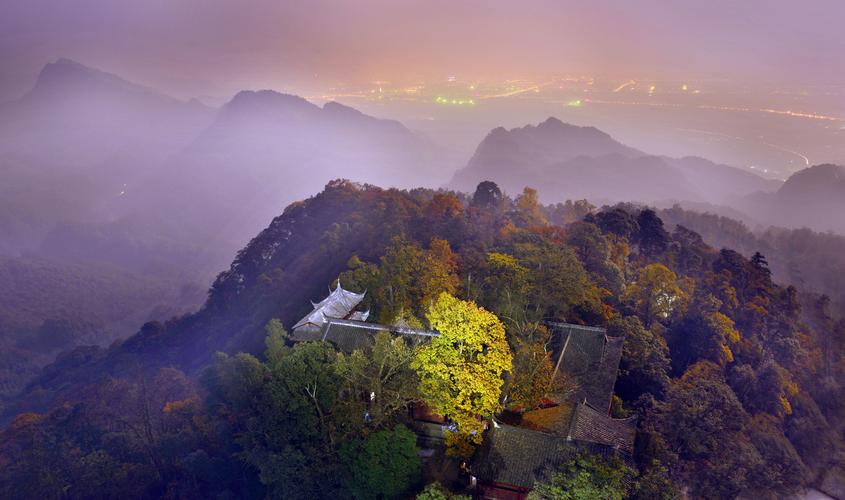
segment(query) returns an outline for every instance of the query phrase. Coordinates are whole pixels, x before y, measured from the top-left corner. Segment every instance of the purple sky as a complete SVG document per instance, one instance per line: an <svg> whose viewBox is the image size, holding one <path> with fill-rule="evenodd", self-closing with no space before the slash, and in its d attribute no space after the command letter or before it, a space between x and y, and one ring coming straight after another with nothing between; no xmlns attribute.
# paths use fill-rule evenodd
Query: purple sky
<svg viewBox="0 0 845 500"><path fill-rule="evenodd" d="M760 80L777 84L845 84L845 0L732 0L664 1L660 0L518 1L286 0L282 1L162 0L125 1L115 0L0 0L0 100L10 100L28 89L41 66L60 57L68 57L183 97L198 95L225 96L243 88L294 89L339 81L400 80L458 75L463 78L512 77L566 72L625 78L717 78L738 81Z"/></svg>

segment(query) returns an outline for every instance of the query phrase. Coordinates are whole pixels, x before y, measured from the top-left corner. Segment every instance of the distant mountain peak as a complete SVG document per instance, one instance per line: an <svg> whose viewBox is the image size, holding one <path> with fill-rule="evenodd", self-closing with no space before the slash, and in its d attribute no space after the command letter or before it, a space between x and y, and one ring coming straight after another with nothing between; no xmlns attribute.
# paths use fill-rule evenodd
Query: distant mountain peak
<svg viewBox="0 0 845 500"><path fill-rule="evenodd" d="M571 124L565 123L556 117L551 116L537 126L540 127L549 127L556 126L554 127L572 126Z"/></svg>
<svg viewBox="0 0 845 500"><path fill-rule="evenodd" d="M547 163L562 161L579 156L593 156L615 153L627 156L640 156L644 154L618 142L608 134L594 127L584 127L564 122L553 116L538 124L507 130L501 126L491 130L479 146L474 157L477 160L488 155L515 154L520 155L530 152L544 158ZM506 145L514 150L504 152L501 148Z"/></svg>
<svg viewBox="0 0 845 500"><path fill-rule="evenodd" d="M47 66L53 65L58 66L70 67L78 69L89 71L97 71L77 61L67 58L61 57L53 63L48 63Z"/></svg>
<svg viewBox="0 0 845 500"><path fill-rule="evenodd" d="M830 164L819 164L799 171L791 175L779 190L779 195L791 198L804 198L811 199L828 198L832 199L841 198L845 192L845 166Z"/></svg>
<svg viewBox="0 0 845 500"><path fill-rule="evenodd" d="M131 95L144 98L152 97L157 100L165 100L172 103L179 101L154 89L128 81L117 75L97 69L67 58L60 58L54 62L46 64L40 72L33 88L21 100L53 104L57 101L65 101L76 96L124 96Z"/></svg>
<svg viewBox="0 0 845 500"><path fill-rule="evenodd" d="M298 96L265 89L256 91L244 90L237 93L223 108L223 114L230 117L243 115L247 116L256 115L273 116L293 114L315 114L321 111L319 107L305 99Z"/></svg>
<svg viewBox="0 0 845 500"><path fill-rule="evenodd" d="M363 115L364 113L352 107L339 103L335 101L331 101L323 104L323 110L331 113L340 115L359 116Z"/></svg>
<svg viewBox="0 0 845 500"><path fill-rule="evenodd" d="M104 72L67 58L60 58L54 62L46 64L39 74L34 90L80 85L112 85L116 86L142 88L113 74Z"/></svg>
<svg viewBox="0 0 845 500"><path fill-rule="evenodd" d="M291 103L306 104L317 107L305 99L299 96L275 91L276 90L264 89L260 90L243 90L239 92L231 99L230 104L239 105L243 103L252 102L273 103L277 104L284 103Z"/></svg>

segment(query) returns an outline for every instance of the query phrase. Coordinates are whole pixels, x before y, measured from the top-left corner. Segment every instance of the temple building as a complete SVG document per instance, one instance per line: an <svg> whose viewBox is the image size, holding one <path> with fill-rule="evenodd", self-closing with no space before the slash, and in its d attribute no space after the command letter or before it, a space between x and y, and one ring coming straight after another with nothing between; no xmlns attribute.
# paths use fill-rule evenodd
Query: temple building
<svg viewBox="0 0 845 500"><path fill-rule="evenodd" d="M349 319L355 321L366 321L370 312L355 311L355 309L365 297L366 293L356 293L343 289L339 281L336 288L325 298L317 304L312 302L313 310L297 322L292 329L292 338L297 341L314 340L319 340L321 336L321 331L328 321L334 319Z"/></svg>
<svg viewBox="0 0 845 500"><path fill-rule="evenodd" d="M370 346L374 343L375 337L381 331L387 332L393 335L401 336L411 343L419 343L437 335L437 332L407 327L402 325L386 325L367 322L369 311L355 311L367 293L357 293L346 290L339 283L330 295L318 303L312 303L313 310L297 322L292 329L291 340L296 342L322 340L331 343L338 350L347 353Z"/></svg>
<svg viewBox="0 0 845 500"><path fill-rule="evenodd" d="M548 474L579 450L602 454L615 454L626 460L632 455L636 428L635 417L620 419L610 416L613 391L625 338L608 336L604 328L553 322L546 322L553 332L547 348L551 353L554 370L546 401L540 408L509 410L495 417L469 467L476 486L477 498L517 500L525 498L535 483L546 479ZM373 346L378 332L386 332L401 337L411 344L426 342L439 335L436 331L412 328L405 325L387 325L367 322L369 312L356 310L366 295L345 290L339 283L326 299L312 305L313 309L293 326L292 341L326 341L339 351L348 353ZM424 405L415 404L408 410L423 454L442 457L447 420L430 412Z"/></svg>
<svg viewBox="0 0 845 500"><path fill-rule="evenodd" d="M486 434L483 444L474 457L472 471L477 483L478 498L515 500L525 498L535 482L544 480L549 472L566 461L577 449L602 454L619 454L623 459L632 456L636 427L636 418L617 419L610 416L610 408L624 337L607 337L605 329L561 323L547 323L552 329L553 333L549 347L553 354L555 389L547 396L552 402L542 408L530 410L509 418L501 417Z"/></svg>

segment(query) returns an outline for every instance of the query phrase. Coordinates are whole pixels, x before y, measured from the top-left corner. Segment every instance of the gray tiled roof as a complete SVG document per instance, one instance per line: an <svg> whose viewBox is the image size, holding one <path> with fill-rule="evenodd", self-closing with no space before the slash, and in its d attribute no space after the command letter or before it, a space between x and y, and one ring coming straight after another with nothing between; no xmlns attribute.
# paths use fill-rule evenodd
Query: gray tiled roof
<svg viewBox="0 0 845 500"><path fill-rule="evenodd" d="M575 386L574 393L568 398L579 403L585 401L597 408L609 408L617 375L618 367L621 358L624 339L620 337L608 337L604 328L591 327L562 323L548 323L553 332L550 346L555 362L555 377L562 377Z"/></svg>
<svg viewBox="0 0 845 500"><path fill-rule="evenodd" d="M586 404L578 404L575 409L572 418L569 435L573 440L602 445L621 450L628 454L633 454L634 441L636 432L636 417L630 417L626 419L615 419L606 414L595 409Z"/></svg>
<svg viewBox="0 0 845 500"><path fill-rule="evenodd" d="M608 414L624 342L624 337L607 337L605 329L562 323L548 323L554 331L549 346L555 361L555 376L566 379L569 385L576 387L561 402L560 406L527 412L522 418L526 425L559 437L570 439L577 443L590 446L594 449L603 447L632 455L636 428L636 418L614 419Z"/></svg>
<svg viewBox="0 0 845 500"><path fill-rule="evenodd" d="M501 424L488 431L484 443L478 451L473 462L473 474L481 481L507 484L523 488L530 489L536 481L541 481L547 478L548 472L560 466L573 452L573 448L564 438L518 427Z"/></svg>
<svg viewBox="0 0 845 500"><path fill-rule="evenodd" d="M331 343L339 350L345 352L351 352L357 349L363 349L373 345L375 337L379 331L385 331L397 336L401 336L411 343L423 342L438 334L432 331L402 327L384 325L351 320L330 319L323 326L321 330L322 336L318 339Z"/></svg>
<svg viewBox="0 0 845 500"><path fill-rule="evenodd" d="M612 418L584 404L578 404L574 409L566 408L567 413L572 412L570 427L571 439L557 433L551 434L514 426L499 424L487 432L484 442L473 459L473 474L481 481L489 483L501 483L531 490L535 482L547 480L550 474L576 453L583 450L607 456L616 453L612 450L624 451L629 457L633 452L635 418L621 420Z"/></svg>

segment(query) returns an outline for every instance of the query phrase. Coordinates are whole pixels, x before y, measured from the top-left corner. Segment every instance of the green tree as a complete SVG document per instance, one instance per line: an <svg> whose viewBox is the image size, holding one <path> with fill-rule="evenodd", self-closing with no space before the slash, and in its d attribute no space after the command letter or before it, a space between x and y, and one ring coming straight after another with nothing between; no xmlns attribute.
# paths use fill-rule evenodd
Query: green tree
<svg viewBox="0 0 845 500"><path fill-rule="evenodd" d="M602 458L596 455L584 453L578 453L567 461L553 473L548 481L536 483L528 496L529 500L580 500L584 499L607 500L621 500L628 496L628 487L634 475L634 471L617 458Z"/></svg>
<svg viewBox="0 0 845 500"><path fill-rule="evenodd" d="M415 271L416 279L414 283L416 303L426 307L434 301L440 293L448 293L453 295L457 292L459 280L456 273L457 267L456 258L447 240L434 238L430 241L428 250L424 254L423 259Z"/></svg>
<svg viewBox="0 0 845 500"><path fill-rule="evenodd" d="M711 361L723 366L734 361L734 349L741 339L740 333L736 329L732 319L719 311L719 301L710 295L696 300L691 308L683 318L671 327L668 338L669 338L675 370L681 373L689 365L702 359Z"/></svg>
<svg viewBox="0 0 845 500"><path fill-rule="evenodd" d="M504 197L500 189L497 184L491 181L483 181L478 184L472 198L472 206L475 207L495 210L500 209L504 201Z"/></svg>
<svg viewBox="0 0 845 500"><path fill-rule="evenodd" d="M420 390L425 401L433 411L450 419L456 424L458 433L475 443L480 443L483 424L479 418L489 418L501 409L501 393L504 374L512 369L512 356L506 339L504 326L496 316L473 303L460 300L444 292L429 309L427 316L430 326L441 334L418 348L411 365L419 374L421 381Z"/></svg>
<svg viewBox="0 0 845 500"><path fill-rule="evenodd" d="M595 282L600 286L618 295L621 293L624 282L624 278L621 269L611 260L611 244L601 231L596 225L585 222L577 222L567 228L566 243L574 249L578 257Z"/></svg>
<svg viewBox="0 0 845 500"><path fill-rule="evenodd" d="M358 431L365 423L371 428L380 429L388 425L414 401L418 400L419 377L410 367L414 350L400 337L394 337L386 332L379 332L376 336L374 345L365 351L357 350L348 355L339 352L335 366L338 377L343 381L342 388L343 398L340 404L345 407L344 414L350 417L349 427ZM362 400L361 395L366 393L368 397Z"/></svg>
<svg viewBox="0 0 845 500"><path fill-rule="evenodd" d="M765 464L765 460L749 438L748 431L749 417L731 389L719 379L718 368L711 363L703 362L690 367L681 379L674 383L668 392L667 407L661 416L660 428L669 446L681 460L678 472L685 482L690 485L692 495L701 498L733 498L742 493L752 491L755 486L754 476Z"/></svg>
<svg viewBox="0 0 845 500"><path fill-rule="evenodd" d="M506 320L513 321L521 320L527 306L528 294L530 290L529 277L529 270L520 264L512 255L494 252L489 252L487 256L483 280L483 305Z"/></svg>
<svg viewBox="0 0 845 500"><path fill-rule="evenodd" d="M440 484L435 482L427 485L415 498L417 500L470 500L471 496L453 494Z"/></svg>
<svg viewBox="0 0 845 500"><path fill-rule="evenodd" d="M589 281L586 271L571 248L564 245L556 245L546 241L515 243L514 254L520 264L530 270L530 292L529 301L539 316L564 319L572 315L573 310L597 299L595 286Z"/></svg>
<svg viewBox="0 0 845 500"><path fill-rule="evenodd" d="M309 498L334 495L338 485L335 473L339 426L348 417L336 414L336 403L340 390L340 382L334 370L336 353L329 344L321 342L305 342L286 350L269 368L268 372L262 379L260 391L252 404L253 409L244 416L243 428L238 434L236 440L242 450L238 456L258 471L260 481L267 489L268 496L275 498Z"/></svg>
<svg viewBox="0 0 845 500"><path fill-rule="evenodd" d="M631 214L622 208L614 208L614 209L602 211L596 214L585 217L585 221L594 223L606 233L611 233L624 238L633 244L636 235L640 229L638 222Z"/></svg>
<svg viewBox="0 0 845 500"><path fill-rule="evenodd" d="M658 396L662 396L669 382L669 372L670 366L669 349L663 337L645 328L639 319L633 316L622 318L613 318L608 327L608 335L624 337L623 352L619 368L619 376L616 383L616 390L626 401L633 401L646 391Z"/></svg>
<svg viewBox="0 0 845 500"><path fill-rule="evenodd" d="M354 498L375 500L401 498L417 486L421 477L421 462L416 442L416 435L400 424L393 429L379 431L363 439L356 439L343 445L339 452L346 488Z"/></svg>
<svg viewBox="0 0 845 500"><path fill-rule="evenodd" d="M658 255L666 251L669 243L669 236L663 225L662 221L652 209L646 209L641 211L637 218L637 222L639 229L637 236L637 242L640 249L643 254L651 256Z"/></svg>
<svg viewBox="0 0 845 500"><path fill-rule="evenodd" d="M389 324L403 318L420 318L426 307L442 292L453 294L457 292L459 280L456 273L457 265L456 258L447 241L439 238L432 238L427 251L401 237L394 237L380 259L379 265L365 263L354 256L349 262L350 270L341 274L340 278L342 282L358 290L368 290L371 299L365 304L373 308L372 312L380 322Z"/></svg>

